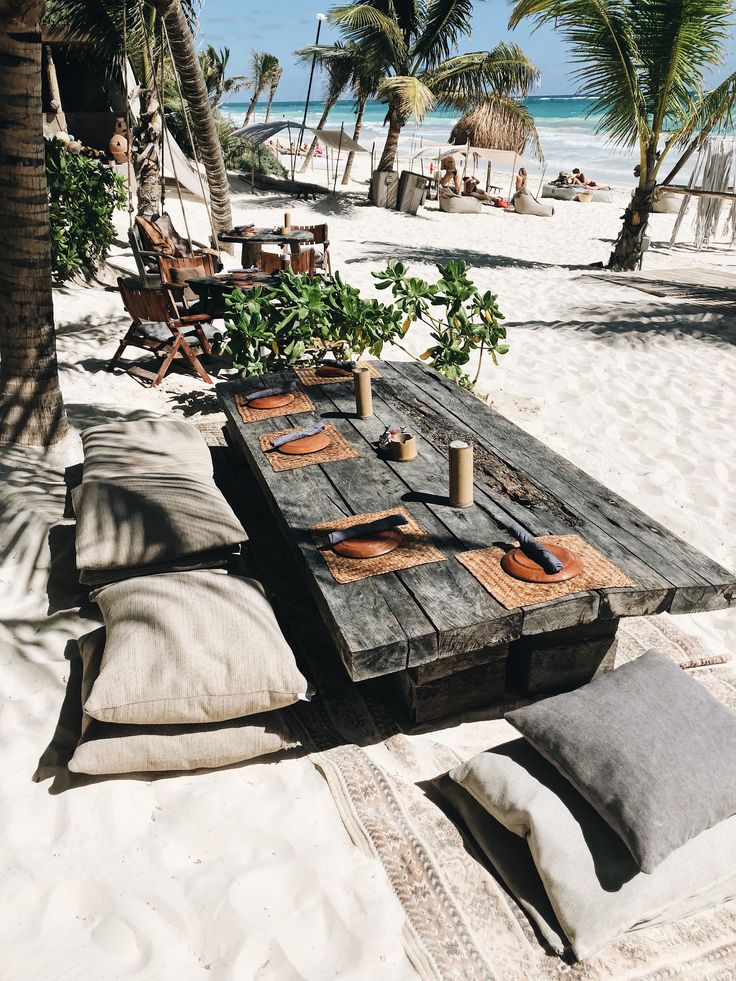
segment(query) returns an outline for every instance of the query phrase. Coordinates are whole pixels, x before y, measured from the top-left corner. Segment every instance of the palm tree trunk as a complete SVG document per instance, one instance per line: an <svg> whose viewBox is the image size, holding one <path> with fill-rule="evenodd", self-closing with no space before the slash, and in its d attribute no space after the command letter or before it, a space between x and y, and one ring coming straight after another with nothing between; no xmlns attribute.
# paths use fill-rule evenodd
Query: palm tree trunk
<svg viewBox="0 0 736 981"><path fill-rule="evenodd" d="M243 124L244 127L248 125L254 113L258 100L263 92L263 87L259 86L255 90L251 100L249 104Z"/></svg>
<svg viewBox="0 0 736 981"><path fill-rule="evenodd" d="M179 0L153 0L157 10L163 18L168 34L174 66L179 76L183 95L189 106L193 123L193 129L200 156L204 165L210 192L210 206L216 231L228 231L232 226L229 185L221 145L217 132L212 108L193 37Z"/></svg>
<svg viewBox="0 0 736 981"><path fill-rule="evenodd" d="M264 122L266 123L269 121L271 110L272 105L279 82L279 80L277 80L271 84L269 88L269 93L268 100L266 108Z"/></svg>
<svg viewBox="0 0 736 981"><path fill-rule="evenodd" d="M338 94L333 97L331 96L326 100L324 109L319 121L317 128L320 129L324 127L331 111L338 99ZM318 138L314 137L310 146L304 162L300 170L301 173L305 172L314 155L318 142Z"/></svg>
<svg viewBox="0 0 736 981"><path fill-rule="evenodd" d="M653 140L642 155L642 170L638 186L635 190L631 200L625 211L622 227L608 262L608 268L614 271L632 271L638 267L643 251L643 241L652 209L654 192L656 185L657 141Z"/></svg>
<svg viewBox="0 0 736 981"><path fill-rule="evenodd" d="M41 83L41 20L44 0L28 0L19 4L13 0L0 0L0 133L0 173L3 182L0 197L0 440L30 445L48 445L63 438L69 429L59 385L52 297L48 202L42 122Z"/></svg>
<svg viewBox="0 0 736 981"><path fill-rule="evenodd" d="M389 130L380 161L378 167L378 171L388 171L394 169L397 154L399 138L404 124L404 120L396 108L391 107L389 111Z"/></svg>
<svg viewBox="0 0 736 981"><path fill-rule="evenodd" d="M156 214L160 211L161 187L161 165L159 148L161 143L162 125L158 102L152 88L147 88L144 83L140 91L140 104L139 123L135 130L139 149L133 160L137 183L138 214L145 216Z"/></svg>
<svg viewBox="0 0 736 981"><path fill-rule="evenodd" d="M362 97L359 101L358 111L353 136L353 140L357 142L361 132L363 119L368 97ZM355 151L350 151L347 160L342 180L342 185L347 185L350 179L350 175L355 155Z"/></svg>

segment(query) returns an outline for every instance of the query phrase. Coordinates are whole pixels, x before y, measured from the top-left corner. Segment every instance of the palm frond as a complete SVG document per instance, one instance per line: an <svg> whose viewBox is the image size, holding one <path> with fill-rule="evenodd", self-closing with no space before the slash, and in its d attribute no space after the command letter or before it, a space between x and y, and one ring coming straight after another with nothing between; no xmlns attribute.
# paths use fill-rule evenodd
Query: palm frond
<svg viewBox="0 0 736 981"><path fill-rule="evenodd" d="M409 55L409 46L396 18L392 3L388 3L386 12L370 3L355 3L331 8L328 17L330 22L339 27L346 39L362 46L376 65L404 67L408 69Z"/></svg>
<svg viewBox="0 0 736 981"><path fill-rule="evenodd" d="M434 67L442 61L450 57L456 49L461 37L471 35L473 0L429 0L426 9L426 20L423 28L413 47L413 56L416 64L428 68Z"/></svg>
<svg viewBox="0 0 736 981"><path fill-rule="evenodd" d="M518 46L502 43L489 52L475 52L450 58L422 76L425 83L431 87L440 102L462 109L467 108L492 93L503 95L525 96L539 79L539 71Z"/></svg>
<svg viewBox="0 0 736 981"><path fill-rule="evenodd" d="M417 76L391 76L382 80L378 87L378 96L395 107L404 119L414 118L418 123L436 102L435 97L431 89Z"/></svg>
<svg viewBox="0 0 736 981"><path fill-rule="evenodd" d="M692 110L688 117L678 129L676 136L679 143L688 140L700 133L709 133L722 127L732 129L736 126L736 71L713 89L708 92L700 94L697 99L693 100Z"/></svg>
<svg viewBox="0 0 736 981"><path fill-rule="evenodd" d="M631 14L634 3L630 0L519 0L512 12L509 24L514 28L524 19L532 19L537 27L549 23L554 24L569 46L571 59L577 66L572 74L579 86L578 91L592 100L589 115L600 115L597 131L605 131L614 144L630 147L647 140L650 129L646 100L640 81L639 69L642 62Z"/></svg>

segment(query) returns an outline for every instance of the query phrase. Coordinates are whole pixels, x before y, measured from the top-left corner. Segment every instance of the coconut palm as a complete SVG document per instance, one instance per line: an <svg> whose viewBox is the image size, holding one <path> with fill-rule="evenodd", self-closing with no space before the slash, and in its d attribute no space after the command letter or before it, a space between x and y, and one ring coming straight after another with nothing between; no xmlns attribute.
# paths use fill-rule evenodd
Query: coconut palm
<svg viewBox="0 0 736 981"><path fill-rule="evenodd" d="M245 76L229 76L227 72L230 56L230 49L226 47L218 50L210 43L199 54L200 63L211 104L215 107L219 106L224 94L236 92L247 86L248 82Z"/></svg>
<svg viewBox="0 0 736 981"><path fill-rule="evenodd" d="M382 75L377 94L388 106L387 119L389 127L379 169L386 170L393 168L402 129L411 117L419 122L425 113L436 105L465 109L488 95L525 96L538 78L538 71L518 46L502 43L490 50L459 55L455 53L461 38L471 34L472 0L427 0L423 3L410 0L366 0L332 8L328 19L340 28L345 39L366 47L376 69Z"/></svg>
<svg viewBox="0 0 736 981"><path fill-rule="evenodd" d="M41 18L44 0L0 0L0 86L4 96L0 101L0 168L4 186L0 201L0 440L32 445L48 445L64 437L68 428L58 377L52 298L48 205L42 125L41 80Z"/></svg>
<svg viewBox="0 0 736 981"><path fill-rule="evenodd" d="M314 56L325 73L325 87L323 111L317 126L320 130L326 125L330 113L341 96L350 86L356 72L357 56L357 45L343 45L339 42L333 45L313 45L295 52L304 61L311 62ZM314 137L300 171L306 171L316 149L318 138Z"/></svg>
<svg viewBox="0 0 736 981"><path fill-rule="evenodd" d="M269 85L269 91L265 114L265 122L269 121L273 101L283 73L281 66L277 64L277 66L272 70Z"/></svg>
<svg viewBox="0 0 736 981"><path fill-rule="evenodd" d="M253 51L251 55L251 62L249 83L253 88L253 94L246 113L243 124L244 127L248 125L254 112L259 99L264 91L270 86L277 72L282 72L278 60L274 55L264 52Z"/></svg>
<svg viewBox="0 0 736 981"><path fill-rule="evenodd" d="M71 40L81 40L93 46L96 51L113 59L121 60L124 29L127 36L128 52L139 73L141 110L138 128L141 150L137 163L139 187L139 209L144 213L156 210L160 175L158 152L161 129L161 112L156 94L157 67L164 52L157 43L164 29L170 44L172 57L191 116L199 153L204 165L210 190L211 209L216 229L224 230L232 226L227 176L203 74L196 50L193 31L196 23L193 0L96 0L48 0L45 22L61 31Z"/></svg>
<svg viewBox="0 0 736 981"><path fill-rule="evenodd" d="M703 90L704 75L724 60L733 12L732 0L706 0L700 4L686 0L519 0L511 14L511 27L528 18L538 25L552 23L569 43L580 93L592 99L591 114L600 114L599 131L606 133L613 143L638 151L637 184L624 216L623 224L608 264L613 270L635 269L642 254L642 243L652 208L653 196L663 165L678 152L688 157L709 131L730 120L736 93L736 75L732 75L709 93ZM682 158L664 180L668 183L680 169Z"/></svg>

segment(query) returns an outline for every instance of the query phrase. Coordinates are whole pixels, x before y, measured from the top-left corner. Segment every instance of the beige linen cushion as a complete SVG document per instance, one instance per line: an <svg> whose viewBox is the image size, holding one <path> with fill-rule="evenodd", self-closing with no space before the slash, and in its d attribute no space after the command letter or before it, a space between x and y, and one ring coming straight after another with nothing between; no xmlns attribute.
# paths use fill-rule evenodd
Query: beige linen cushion
<svg viewBox="0 0 736 981"><path fill-rule="evenodd" d="M211 454L204 438L195 426L184 421L167 419L130 421L116 421L89 428L81 432L84 454L84 480L99 479L115 479L122 475L171 472L212 477L213 471Z"/></svg>
<svg viewBox="0 0 736 981"><path fill-rule="evenodd" d="M110 480L86 480L71 493L77 518L76 539L76 559L82 582L94 584L121 578L121 573L153 571L172 562L188 568L217 563L203 560L202 553L219 561L247 538L245 530L211 478L170 472L144 475L122 475Z"/></svg>
<svg viewBox="0 0 736 981"><path fill-rule="evenodd" d="M87 714L101 721L143 725L166 725L215 722L279 709L307 696L308 683L301 673L259 583L218 570L163 574L131 579L103 587L91 595L102 611L107 631L107 640L98 676L84 705Z"/></svg>
<svg viewBox="0 0 736 981"><path fill-rule="evenodd" d="M106 774L188 770L219 767L257 758L300 745L291 727L287 710L204 725L136 726L100 723L83 713L82 735L73 756L68 765L70 771L98 775ZM78 640L83 663L82 699L86 700L99 673L105 640L105 629L101 628Z"/></svg>
<svg viewBox="0 0 736 981"><path fill-rule="evenodd" d="M592 955L606 943L631 930L675 920L736 896L736 816L720 822L671 853L651 874L642 873L623 841L563 776L525 741L519 738L483 753L449 772L451 778L468 792L487 814L464 805L461 797L451 801L462 814L477 843L497 868L511 890L537 922L543 934L550 940L562 929L579 960ZM498 835L496 822L527 843L538 876L535 888L527 865L506 845L507 837ZM539 889L540 878L546 897Z"/></svg>

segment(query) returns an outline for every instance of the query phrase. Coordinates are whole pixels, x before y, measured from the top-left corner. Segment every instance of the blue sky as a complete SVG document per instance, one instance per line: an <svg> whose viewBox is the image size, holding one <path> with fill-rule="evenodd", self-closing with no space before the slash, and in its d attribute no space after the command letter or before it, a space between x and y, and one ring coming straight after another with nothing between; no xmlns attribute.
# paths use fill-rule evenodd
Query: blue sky
<svg viewBox="0 0 736 981"><path fill-rule="evenodd" d="M314 42L316 27L316 12L328 10L333 2L321 5L304 0L203 0L200 19L203 38L217 47L230 47L230 74L246 74L250 50L267 51L277 56L284 70L276 100L303 100L306 94L308 70L293 57L293 51ZM536 94L547 95L571 94L575 87L569 76L565 47L550 27L533 33L523 26L510 33L506 28L510 5L502 0L478 1L474 7L473 33L463 46L466 51L487 49L502 39L511 39L520 45L541 71L541 84ZM732 71L736 48L732 40L729 64L716 74L721 77L728 71ZM336 39L336 33L325 22L322 29L322 42ZM242 101L248 98L247 91L230 97L229 101ZM312 98L322 96L319 80Z"/></svg>

